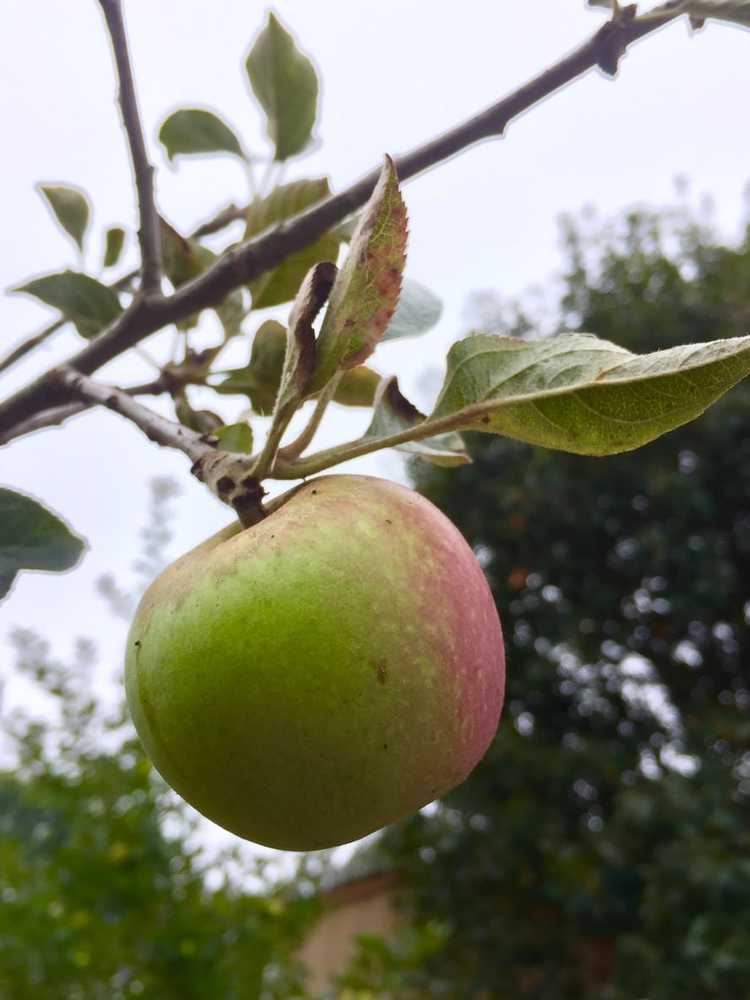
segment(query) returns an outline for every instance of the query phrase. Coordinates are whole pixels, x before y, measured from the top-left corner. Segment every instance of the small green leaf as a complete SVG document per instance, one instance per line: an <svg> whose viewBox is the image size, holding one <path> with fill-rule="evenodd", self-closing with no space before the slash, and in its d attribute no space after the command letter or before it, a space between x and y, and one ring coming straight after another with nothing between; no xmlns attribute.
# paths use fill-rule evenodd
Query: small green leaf
<svg viewBox="0 0 750 1000"><path fill-rule="evenodd" d="M81 251L83 248L83 243L89 220L90 212L88 200L82 192L70 186L40 184L39 189L46 200L56 219L65 232L75 241Z"/></svg>
<svg viewBox="0 0 750 1000"><path fill-rule="evenodd" d="M312 384L315 389L321 389L338 369L356 367L371 354L387 329L397 305L406 255L407 213L400 193L393 161L387 157L378 182L366 207L353 237L347 258L335 282L317 343L316 374Z"/></svg>
<svg viewBox="0 0 750 1000"><path fill-rule="evenodd" d="M57 309L75 325L80 335L88 339L94 337L106 327L123 311L116 294L112 290L89 275L70 271L35 278L21 286L15 287L12 291L31 295L48 305Z"/></svg>
<svg viewBox="0 0 750 1000"><path fill-rule="evenodd" d="M246 293L239 287L231 292L215 310L228 338L239 336L242 332L242 322L247 313L245 298Z"/></svg>
<svg viewBox="0 0 750 1000"><path fill-rule="evenodd" d="M269 13L268 22L256 39L246 59L246 69L252 89L267 117L268 134L275 147L275 160L282 161L301 152L309 143L315 123L317 109L318 81L313 64L297 47L293 37L283 26L273 13Z"/></svg>
<svg viewBox="0 0 750 1000"><path fill-rule="evenodd" d="M187 396L183 393L176 398L175 405L175 413L180 423L199 433L211 434L224 425L221 417L211 411L205 410L195 410L190 404Z"/></svg>
<svg viewBox="0 0 750 1000"><path fill-rule="evenodd" d="M236 423L221 427L213 432L215 437L219 440L220 447L228 451L251 454L253 449L253 435L250 426L246 423Z"/></svg>
<svg viewBox="0 0 750 1000"><path fill-rule="evenodd" d="M254 309L261 309L285 303L294 299L307 273L315 264L325 261L335 262L339 252L340 238L331 232L324 235L313 244L289 256L276 268L262 275L249 285ZM245 239L249 239L274 226L296 215L327 197L331 193L327 177L296 181L277 187L265 198L254 202L249 206L246 219Z"/></svg>
<svg viewBox="0 0 750 1000"><path fill-rule="evenodd" d="M587 334L566 334L531 342L509 337L475 334L455 344L449 353L447 376L431 419L447 420L452 428L497 433L536 445L580 454L607 455L635 449L698 416L712 403L750 373L750 337L717 340L710 343L686 345L641 356Z"/></svg>
<svg viewBox="0 0 750 1000"><path fill-rule="evenodd" d="M234 132L214 113L201 109L180 109L169 115L161 125L158 136L160 142L164 145L168 159L172 160L179 154L198 154L229 153L245 159L240 142Z"/></svg>
<svg viewBox="0 0 750 1000"><path fill-rule="evenodd" d="M229 372L227 378L215 387L215 391L224 394L247 395L254 410L261 415L272 414L278 392L286 352L287 334L286 328L276 321L270 320L263 323L258 329L254 338L249 363L246 367Z"/></svg>
<svg viewBox="0 0 750 1000"><path fill-rule="evenodd" d="M105 240L105 251L103 265L106 268L116 265L120 258L123 249L125 237L125 230L121 227L113 227L107 230Z"/></svg>
<svg viewBox="0 0 750 1000"><path fill-rule="evenodd" d="M435 326L441 317L443 307L440 299L429 289L417 282L408 279L404 279L397 307L381 341L423 334Z"/></svg>
<svg viewBox="0 0 750 1000"><path fill-rule="evenodd" d="M404 397L399 389L397 378L392 376L382 380L376 396L373 418L365 436L377 438L393 435L425 421L425 416ZM396 446L398 450L438 465L449 467L467 464L472 462L458 433L448 433L408 442Z"/></svg>
<svg viewBox="0 0 750 1000"><path fill-rule="evenodd" d="M78 561L85 547L84 541L72 533L62 520L31 497L6 488L0 488L0 599L6 596L17 573L23 569L59 572L72 568Z"/></svg>
<svg viewBox="0 0 750 1000"><path fill-rule="evenodd" d="M344 372L333 397L334 401L342 405L357 407L365 407L373 405L378 387L381 381L381 376L374 370L365 366L358 366Z"/></svg>

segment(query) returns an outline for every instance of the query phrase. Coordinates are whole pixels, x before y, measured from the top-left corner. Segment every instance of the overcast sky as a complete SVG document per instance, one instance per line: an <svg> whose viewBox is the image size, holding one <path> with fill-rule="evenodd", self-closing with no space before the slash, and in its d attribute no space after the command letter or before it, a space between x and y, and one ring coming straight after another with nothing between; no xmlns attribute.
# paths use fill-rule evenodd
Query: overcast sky
<svg viewBox="0 0 750 1000"><path fill-rule="evenodd" d="M492 288L506 297L548 280L559 266L557 217L591 203L605 216L637 202L659 207L674 201L674 177L688 176L695 191L714 196L719 223L732 236L741 217L750 161L744 95L750 92L750 33L717 23L697 35L678 22L632 47L615 82L594 70L510 126L503 140L484 143L409 183L404 190L410 217L408 274L434 289L446 303L442 322L433 336L379 351L374 365L385 373L404 369L413 388L422 369L442 365L446 346L463 327L462 311L469 292ZM290 165L286 180L327 173L338 190L378 163L384 152L399 154L477 112L545 67L591 33L604 16L586 9L583 0L463 0L462 4L408 0L355 0L349 2L285 0L275 10L316 62L323 80L317 150ZM111 224L134 225L134 198L128 158L114 101L114 68L95 0L3 0L5 50L0 65L0 109L7 143L3 162L1 268L3 288L40 273L80 266L71 244L56 228L33 185L40 181L71 183L86 189L95 208L87 265L96 274L101 256L101 233ZM0 450L0 482L39 496L89 540L90 548L79 568L64 578L24 573L0 611L0 652L12 626L38 627L64 653L77 635L94 636L102 649L104 675L119 669L124 627L111 618L92 588L100 574L112 571L126 584L146 514L149 477L169 474L179 479L183 494L177 506L175 556L228 522L227 511L189 476L186 458L153 445L119 417L98 411ZM167 166L155 137L164 114L179 106L200 105L218 109L253 151L264 152L262 119L249 97L242 62L267 8L245 0L161 0L157 4L127 0L125 7L144 128L158 172L157 189L160 210L184 232L232 198L241 203L247 196L244 172L233 158L178 160L177 169ZM24 296L0 297L0 356L52 315ZM0 380L0 398L81 343L72 331ZM362 415L339 409L319 439L324 445L360 432ZM403 476L399 460L386 454L350 463L349 469L394 477ZM149 376L138 359L110 366L101 377L128 380ZM164 337L146 343L157 357L164 351ZM234 398L222 411L229 418L238 407ZM6 705L21 688L8 684Z"/></svg>

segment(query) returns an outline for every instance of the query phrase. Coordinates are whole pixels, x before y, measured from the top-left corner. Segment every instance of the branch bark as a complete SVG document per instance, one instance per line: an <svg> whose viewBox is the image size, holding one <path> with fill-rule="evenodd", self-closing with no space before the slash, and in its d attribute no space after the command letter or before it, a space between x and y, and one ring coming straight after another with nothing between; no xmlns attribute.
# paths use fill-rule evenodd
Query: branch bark
<svg viewBox="0 0 750 1000"><path fill-rule="evenodd" d="M104 332L70 359L68 364L82 373L91 373L165 325L176 322L203 308L215 305L235 288L272 269L292 253L304 248L365 204L375 185L380 171L374 170L349 188L321 202L285 223L226 252L211 268L167 298L158 297L135 303ZM629 45L679 17L673 13L643 22L634 18L633 4L603 26L587 41L559 62L483 112L395 161L402 181L410 178L482 140L502 135L510 121L568 83L597 66L610 75L616 71L619 60ZM68 401L63 391L52 388L50 373L46 373L0 405L0 429L8 428L45 408Z"/></svg>
<svg viewBox="0 0 750 1000"><path fill-rule="evenodd" d="M244 527L252 526L267 515L261 502L265 492L259 482L251 474L254 458L217 449L217 439L197 432L161 416L138 402L121 389L99 383L66 365L55 370L54 377L68 392L87 404L101 405L119 414L132 422L151 440L160 445L180 450L192 460L191 472L223 502L233 507Z"/></svg>
<svg viewBox="0 0 750 1000"><path fill-rule="evenodd" d="M119 87L118 99L127 136L139 203L139 239L141 254L141 291L147 295L159 292L161 288L161 237L159 220L154 201L154 170L148 159L140 118L128 50L127 37L122 15L121 0L99 0L111 39L116 64Z"/></svg>

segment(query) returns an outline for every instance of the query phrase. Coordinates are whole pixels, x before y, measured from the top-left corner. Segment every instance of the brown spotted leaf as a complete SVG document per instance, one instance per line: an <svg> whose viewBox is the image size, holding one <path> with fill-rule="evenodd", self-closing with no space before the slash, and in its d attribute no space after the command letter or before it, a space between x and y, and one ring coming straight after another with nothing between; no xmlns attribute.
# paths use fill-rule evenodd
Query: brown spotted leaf
<svg viewBox="0 0 750 1000"><path fill-rule="evenodd" d="M315 376L311 387L316 391L323 387L338 370L352 368L360 364L371 354L385 333L398 303L406 254L407 228L407 213L400 191L393 161L387 157L378 182L357 226L347 258L334 284L328 308L318 340Z"/></svg>
<svg viewBox="0 0 750 1000"><path fill-rule="evenodd" d="M392 376L382 381L375 399L375 408L372 421L365 435L367 437L387 437L401 432L422 423L426 418L400 391L396 377ZM397 446L398 450L442 466L456 466L471 463L462 439L458 433L448 433L413 441L405 442Z"/></svg>
<svg viewBox="0 0 750 1000"><path fill-rule="evenodd" d="M290 314L285 358L277 402L277 409L297 406L306 393L314 373L315 365L316 347L313 323L329 296L337 274L336 265L330 262L321 262L310 269L301 286Z"/></svg>

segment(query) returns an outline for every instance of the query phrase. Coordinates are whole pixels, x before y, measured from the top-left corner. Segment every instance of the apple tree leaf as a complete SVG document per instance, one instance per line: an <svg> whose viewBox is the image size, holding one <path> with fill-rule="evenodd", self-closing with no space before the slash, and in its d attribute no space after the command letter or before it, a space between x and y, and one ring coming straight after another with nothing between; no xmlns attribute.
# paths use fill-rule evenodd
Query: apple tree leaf
<svg viewBox="0 0 750 1000"><path fill-rule="evenodd" d="M114 291L87 274L69 271L39 277L11 290L31 295L48 305L58 309L66 319L72 322L81 336L87 339L94 337L112 322L123 310Z"/></svg>
<svg viewBox="0 0 750 1000"><path fill-rule="evenodd" d="M254 309L266 308L293 300L310 268L322 261L336 261L341 240L333 231L325 234L309 246L288 256L281 264L257 278L249 284ZM264 198L253 202L247 209L245 239L249 239L274 226L296 215L330 195L329 180L324 177L297 181L278 186Z"/></svg>
<svg viewBox="0 0 750 1000"><path fill-rule="evenodd" d="M364 437L384 437L399 433L425 421L426 417L401 394L396 376L390 376L382 381L375 399L375 406L372 421ZM397 446L398 450L442 466L457 466L470 463L471 459L466 451L463 441L458 433L450 432L414 441L405 442Z"/></svg>
<svg viewBox="0 0 750 1000"><path fill-rule="evenodd" d="M212 432L219 442L219 447L231 452L252 453L253 447L253 435L251 427L246 423L235 423L218 428Z"/></svg>
<svg viewBox="0 0 750 1000"><path fill-rule="evenodd" d="M318 81L316 71L310 59L299 50L294 39L273 13L269 13L267 22L255 41L247 57L246 70L254 94L266 114L268 134L275 147L275 160L283 161L301 152L309 143L316 120L318 93Z"/></svg>
<svg viewBox="0 0 750 1000"><path fill-rule="evenodd" d="M247 366L227 373L227 377L213 389L221 394L245 395L249 398L254 411L261 415L270 415L273 411L280 383L286 350L287 334L286 327L274 320L268 320L259 327L253 340L250 359Z"/></svg>
<svg viewBox="0 0 750 1000"><path fill-rule="evenodd" d="M228 153L246 159L239 139L224 121L209 110L190 108L176 110L166 118L159 129L158 138L165 148L169 160L173 160L179 154L201 154Z"/></svg>
<svg viewBox="0 0 750 1000"><path fill-rule="evenodd" d="M59 572L72 568L78 561L85 547L85 542L73 533L62 520L33 498L6 488L0 488L0 599L6 596L18 572L23 569Z"/></svg>
<svg viewBox="0 0 750 1000"><path fill-rule="evenodd" d="M125 238L125 230L121 227L112 227L107 230L105 237L105 249L103 261L103 266L106 268L111 267L117 264L120 258L123 249Z"/></svg>
<svg viewBox="0 0 750 1000"><path fill-rule="evenodd" d="M396 308L401 288L402 274L406 257L407 213L399 188L394 163L387 156L380 177L353 236L347 257L335 281L317 344L316 373L312 384L316 390L322 388L337 370L356 367L371 354L386 331Z"/></svg>
<svg viewBox="0 0 750 1000"><path fill-rule="evenodd" d="M564 334L532 342L519 339L478 333L455 343L449 352L446 379L431 418L453 429L487 431L545 447L580 454L603 456L633 450L700 415L713 402L750 373L750 337L726 339L639 355L588 334Z"/></svg>
<svg viewBox="0 0 750 1000"><path fill-rule="evenodd" d="M400 295L395 311L381 341L423 334L435 326L441 317L443 306L441 300L429 289L415 281L404 278Z"/></svg>
<svg viewBox="0 0 750 1000"><path fill-rule="evenodd" d="M47 202L57 221L63 229L74 241L81 251L89 221L90 213L89 204L85 195L77 189L66 185L60 185L40 184L39 190Z"/></svg>
<svg viewBox="0 0 750 1000"><path fill-rule="evenodd" d="M343 372L333 398L335 402L341 405L356 407L368 407L373 405L377 391L382 379L381 375L367 366L358 366Z"/></svg>

